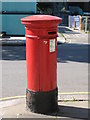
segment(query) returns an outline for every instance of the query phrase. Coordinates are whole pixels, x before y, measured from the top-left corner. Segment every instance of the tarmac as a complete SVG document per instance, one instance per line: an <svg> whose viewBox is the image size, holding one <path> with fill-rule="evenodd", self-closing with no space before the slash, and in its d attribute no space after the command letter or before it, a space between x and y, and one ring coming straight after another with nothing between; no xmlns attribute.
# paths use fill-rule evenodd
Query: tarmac
<svg viewBox="0 0 90 120"><path fill-rule="evenodd" d="M26 105L25 96L21 96L14 98L16 97L11 98L3 99L0 100L0 118L22 118L41 118L46 119L47 117L47 120L51 118L55 120L56 119L60 119L77 120L81 119L86 120L84 119L89 119L88 112L90 104L90 102L88 102L88 93L79 93L81 94L81 96L79 94L75 93L73 95L73 92L71 96L71 94L67 94L59 95L58 102L59 111L54 113L42 114L40 114L34 113L26 109ZM26 37L9 37L3 38L5 37L1 38L0 39L0 45L10 45L8 46L17 45L26 45L25 38ZM62 44L68 42L68 43L75 42L76 42L74 38L72 42L72 37L73 33L68 36L65 32L63 35L58 33L57 42L58 44ZM84 44L88 44L88 41L84 41L86 40L83 38L82 43ZM81 41L78 41L79 44L81 44ZM82 94L85 96L81 98ZM64 97L65 98L65 97L67 98L63 100ZM74 97L77 98L78 99L74 99ZM84 36L84 37L88 37L86 36L88 35ZM84 34L82 33L81 33L82 35ZM79 99L79 95L80 97L80 98ZM61 97L62 99L60 99ZM76 36L75 37L76 39ZM76 94L76 97L75 96Z"/></svg>

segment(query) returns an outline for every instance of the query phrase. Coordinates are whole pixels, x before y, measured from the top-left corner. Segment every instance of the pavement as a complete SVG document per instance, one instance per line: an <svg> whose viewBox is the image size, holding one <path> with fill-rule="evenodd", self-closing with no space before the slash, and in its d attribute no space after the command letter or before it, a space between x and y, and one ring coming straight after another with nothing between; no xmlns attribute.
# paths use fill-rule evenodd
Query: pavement
<svg viewBox="0 0 90 120"><path fill-rule="evenodd" d="M0 107L4 106L2 107L4 108L0 108L1 113L0 111L0 113L2 118L45 118L49 119L52 118L52 120L54 119L55 120L55 117L57 120L57 118L61 119L60 118L64 119L63 118L65 119L72 120L76 119L74 120L84 119L82 120L88 119L88 102L86 101L66 101L68 102L62 101L63 102L58 101L58 103L59 111L54 113L43 114L39 114L31 112L31 111L26 109L26 106L25 99L21 98L23 99L12 100L8 101L4 101L4 104L3 101L0 105Z"/></svg>
<svg viewBox="0 0 90 120"><path fill-rule="evenodd" d="M7 99L7 92L5 93L4 89L3 89L4 97L6 97L6 99L1 98L0 107L0 113L2 118L54 118L54 120L55 120L55 118L66 118L70 120L75 119L84 119L88 118L88 107L90 103L88 101L89 96L88 89L88 62L89 64L88 57L88 34L82 33L83 32L73 30L67 27L61 26L59 27L58 28L58 36L57 40L58 44L57 49L58 53L57 54L57 75L59 90L58 99L59 111L58 113L54 113L47 115L33 113L29 111L26 110L25 103L25 96L22 95L14 97L14 95L12 91L11 90L9 91L10 93L13 97L10 98L9 96ZM4 70L7 70L6 66L11 64L15 65L11 71L13 71L12 77L14 77L14 73L16 73L17 72L18 75L18 70L14 72L14 69L18 69L14 67L21 65L19 72L19 76L21 74L23 75L23 71L22 70L27 66L22 67L24 61L20 62L17 62L17 61L20 57L20 61L21 60L20 56L17 55L13 60L10 59L10 62L6 62L5 60L6 56L8 58L8 51L5 55L5 57L3 54L3 69L4 67L3 76L3 80L7 80L9 76L8 77L9 74ZM0 38L0 44L2 44L4 46L25 46L25 37L11 37L9 38ZM20 88L17 92L16 95L21 91L21 93L25 93L21 90L23 89L24 89L25 92L25 88L23 88L22 87L22 78L21 78L18 83L17 85L17 82L12 87L17 86ZM18 81L18 76L15 76L15 80L17 79ZM9 80L7 84L9 83L9 82L13 85L13 81L12 80L12 84ZM21 56L23 61L24 60L26 59ZM11 58L13 57L11 56L9 56L9 58ZM16 62L12 64L12 60L14 62ZM24 78L27 76L23 76L21 76ZM2 49L5 51L6 51L6 49ZM9 71L7 72L11 73L9 69ZM3 87L5 88L5 84L4 85ZM22 51L24 50L20 48ZM17 60L15 61L14 61L14 59ZM12 53L15 54L15 52ZM9 87L10 86L6 85L7 86ZM60 53L58 52L61 51ZM73 50L73 55L72 53ZM26 88L26 83L25 86ZM21 87L19 86L20 85L21 85ZM60 43L60 47L59 45ZM60 77L60 81L59 79Z"/></svg>
<svg viewBox="0 0 90 120"><path fill-rule="evenodd" d="M89 40L90 34L84 34L86 33L78 30L75 30L71 28L64 26L58 26L58 34L57 41L58 45L60 42L61 44L64 43L76 43L77 42L79 44L88 44ZM0 40L0 45L21 45L21 46L26 44L25 37L13 37L7 36L5 37L1 37ZM82 35L82 41L80 38Z"/></svg>
<svg viewBox="0 0 90 120"><path fill-rule="evenodd" d="M75 30L72 28L67 27L63 26L58 26L58 32L63 34L63 36L65 39L66 43L71 43L75 44L73 43L78 44L88 44L89 42L90 34L86 34L85 32L79 30Z"/></svg>
<svg viewBox="0 0 90 120"><path fill-rule="evenodd" d="M8 36L0 38L0 45L4 46L8 45L6 46L22 46L26 45L25 37L11 37Z"/></svg>
<svg viewBox="0 0 90 120"><path fill-rule="evenodd" d="M9 46L13 46L11 45L15 46L18 45L16 46L21 46L26 45L26 38L24 37L11 37L8 36L0 38L0 45L4 46L8 45ZM58 33L57 42L58 43L65 43L65 39L62 35Z"/></svg>

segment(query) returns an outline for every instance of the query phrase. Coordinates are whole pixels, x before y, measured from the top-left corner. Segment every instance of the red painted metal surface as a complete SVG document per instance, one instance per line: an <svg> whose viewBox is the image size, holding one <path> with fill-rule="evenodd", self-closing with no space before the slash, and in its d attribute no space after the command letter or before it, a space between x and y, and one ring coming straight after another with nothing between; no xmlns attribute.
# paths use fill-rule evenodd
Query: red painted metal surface
<svg viewBox="0 0 90 120"><path fill-rule="evenodd" d="M29 90L36 91L44 92L46 91L50 91L54 89L56 89L57 85L57 44L56 40L57 34L57 24L61 22L62 19L54 16L46 15L35 15L33 16L26 17L22 19L21 18L21 23L24 24L25 24L26 36L26 53L27 71L27 87Z"/></svg>

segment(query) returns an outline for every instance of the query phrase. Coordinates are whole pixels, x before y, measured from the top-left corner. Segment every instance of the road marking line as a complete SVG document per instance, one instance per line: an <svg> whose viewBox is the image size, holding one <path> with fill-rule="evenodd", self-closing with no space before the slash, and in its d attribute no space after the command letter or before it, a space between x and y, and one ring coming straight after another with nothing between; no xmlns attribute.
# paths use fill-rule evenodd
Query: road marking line
<svg viewBox="0 0 90 120"><path fill-rule="evenodd" d="M61 92L63 93L59 92L57 93L60 95L90 95L90 92ZM0 98L0 101L8 100L12 99L16 99L25 98L26 96L27 95L23 95L21 96L15 96L3 98Z"/></svg>
<svg viewBox="0 0 90 120"><path fill-rule="evenodd" d="M26 96L27 95L24 95L20 96L15 96L3 98L0 98L0 101L8 100L13 99L25 98Z"/></svg>
<svg viewBox="0 0 90 120"><path fill-rule="evenodd" d="M90 94L90 92L61 92L63 93L58 92L58 94L65 95L85 95L83 94L88 95Z"/></svg>

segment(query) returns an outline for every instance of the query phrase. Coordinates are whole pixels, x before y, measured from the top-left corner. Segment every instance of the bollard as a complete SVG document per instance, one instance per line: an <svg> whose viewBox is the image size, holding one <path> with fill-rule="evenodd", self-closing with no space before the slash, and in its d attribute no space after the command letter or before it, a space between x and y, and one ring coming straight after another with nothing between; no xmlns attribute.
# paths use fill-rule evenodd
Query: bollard
<svg viewBox="0 0 90 120"><path fill-rule="evenodd" d="M25 27L26 35L25 33L26 39L26 55L27 73L27 81L26 100L26 104L27 108L31 110L32 112L41 113L48 113L55 112L58 108L58 101L57 103L58 97L57 77L57 26L60 22L61 24L62 19L58 17L49 15L32 15L34 16L29 16L21 19L21 23L25 25Z"/></svg>

